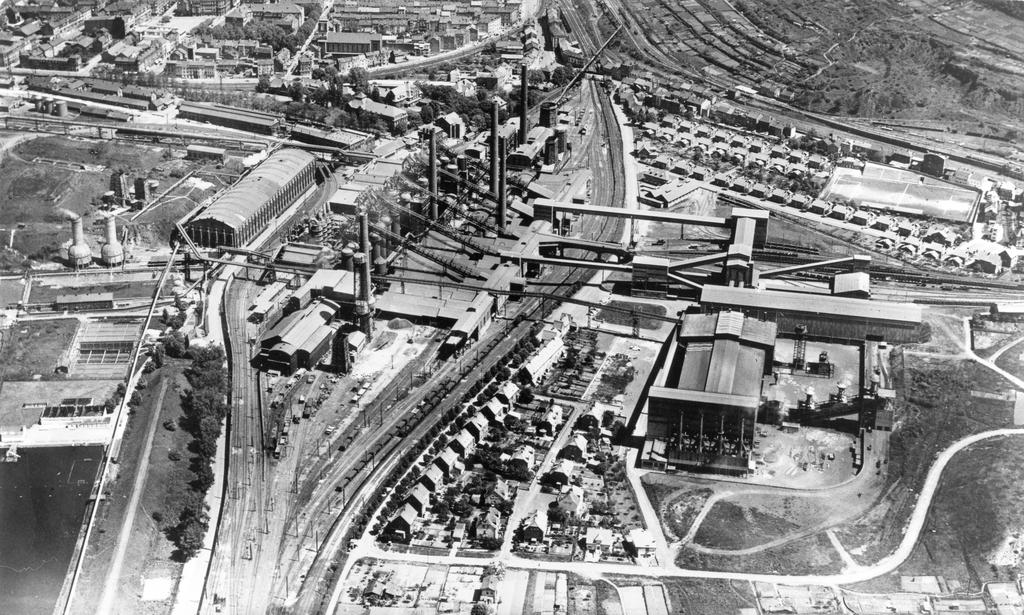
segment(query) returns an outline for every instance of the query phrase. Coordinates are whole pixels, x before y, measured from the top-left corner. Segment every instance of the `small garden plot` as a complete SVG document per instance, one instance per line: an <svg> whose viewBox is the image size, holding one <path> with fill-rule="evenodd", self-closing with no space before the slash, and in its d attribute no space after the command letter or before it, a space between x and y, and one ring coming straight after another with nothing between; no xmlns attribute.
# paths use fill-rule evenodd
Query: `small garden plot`
<svg viewBox="0 0 1024 615"><path fill-rule="evenodd" d="M565 399L580 399L595 376L599 362L604 360L604 354L596 350L597 346L597 335L596 331L579 329L568 333L564 338L566 347L564 357L552 370L542 390L544 394Z"/></svg>
<svg viewBox="0 0 1024 615"><path fill-rule="evenodd" d="M609 403L617 396L623 393L634 378L636 371L629 359L625 354L616 354L611 357L601 373L600 380L594 397L603 402Z"/></svg>

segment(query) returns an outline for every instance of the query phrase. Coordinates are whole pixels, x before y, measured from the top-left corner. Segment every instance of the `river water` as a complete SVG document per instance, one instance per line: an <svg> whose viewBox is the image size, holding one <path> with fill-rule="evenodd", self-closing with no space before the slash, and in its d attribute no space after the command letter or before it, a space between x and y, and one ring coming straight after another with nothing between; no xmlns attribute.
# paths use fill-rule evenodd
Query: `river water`
<svg viewBox="0 0 1024 615"><path fill-rule="evenodd" d="M89 497L103 453L101 445L80 447L31 448L19 449L20 460L14 463L0 463L0 612L21 615L50 615L58 598L84 517Z"/></svg>

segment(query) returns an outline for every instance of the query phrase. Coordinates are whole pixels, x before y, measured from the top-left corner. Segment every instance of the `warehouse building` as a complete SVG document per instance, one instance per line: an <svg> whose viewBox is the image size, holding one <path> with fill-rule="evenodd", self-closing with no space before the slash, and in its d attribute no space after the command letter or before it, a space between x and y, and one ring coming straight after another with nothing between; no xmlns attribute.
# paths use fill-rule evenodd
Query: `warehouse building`
<svg viewBox="0 0 1024 615"><path fill-rule="evenodd" d="M315 159L313 155L298 149L289 148L277 151L187 223L188 234L197 245L208 247L226 246L243 247L315 184Z"/></svg>
<svg viewBox="0 0 1024 615"><path fill-rule="evenodd" d="M831 295L809 295L804 293L737 287L706 285L701 290L700 303L705 312L711 312L732 309L776 323L780 332L792 333L798 325L806 326L807 338L858 343L868 340L907 343L919 340L922 315L921 306L913 304L883 302ZM839 293L863 294L863 280L855 278L843 279L833 291Z"/></svg>
<svg viewBox="0 0 1024 615"><path fill-rule="evenodd" d="M185 101L180 104L177 118L217 125L262 134L271 135L276 133L283 125L284 117L278 114L265 113L231 106L209 103L198 103Z"/></svg>
<svg viewBox="0 0 1024 615"><path fill-rule="evenodd" d="M263 369L269 371L274 370L286 375L290 375L300 368L313 369L331 347L336 329L331 323L341 308L337 303L329 300L320 300L310 305L305 309L288 315L275 325L261 341L261 349L254 362Z"/></svg>
<svg viewBox="0 0 1024 615"><path fill-rule="evenodd" d="M681 470L742 475L747 473L752 449L763 376L771 372L777 331L775 323L750 317L734 310L708 314L688 313L668 342L660 369L646 392L648 425L641 463L646 467L663 470Z"/></svg>

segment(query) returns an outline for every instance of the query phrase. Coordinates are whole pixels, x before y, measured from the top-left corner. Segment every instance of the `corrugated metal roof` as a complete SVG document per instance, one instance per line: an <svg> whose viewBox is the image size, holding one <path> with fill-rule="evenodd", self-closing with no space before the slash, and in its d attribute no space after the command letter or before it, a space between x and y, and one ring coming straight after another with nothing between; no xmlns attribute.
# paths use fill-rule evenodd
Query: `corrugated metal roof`
<svg viewBox="0 0 1024 615"><path fill-rule="evenodd" d="M240 228L266 204L274 195L307 166L316 160L313 155L299 149L287 148L276 152L245 177L227 191L208 208L198 216L196 220L210 219L218 221L231 228Z"/></svg>
<svg viewBox="0 0 1024 615"><path fill-rule="evenodd" d="M875 301L819 295L815 295L811 301L807 295L802 293L709 285L702 287L700 302L706 304L728 305L768 310L770 311L818 314L842 318L878 320L918 325L921 321L921 307L914 304Z"/></svg>

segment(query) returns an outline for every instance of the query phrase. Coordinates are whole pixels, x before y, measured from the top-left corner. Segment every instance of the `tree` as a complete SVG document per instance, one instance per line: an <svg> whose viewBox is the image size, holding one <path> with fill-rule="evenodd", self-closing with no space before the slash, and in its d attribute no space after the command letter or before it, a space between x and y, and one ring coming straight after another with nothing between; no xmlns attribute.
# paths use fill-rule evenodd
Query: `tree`
<svg viewBox="0 0 1024 615"><path fill-rule="evenodd" d="M551 81L557 86L563 86L569 83L576 74L575 70L566 66L557 66L551 74Z"/></svg>
<svg viewBox="0 0 1024 615"><path fill-rule="evenodd" d="M261 75L258 79L256 86L256 93L265 93L270 91L271 84L270 79L268 75Z"/></svg>
<svg viewBox="0 0 1024 615"><path fill-rule="evenodd" d="M360 93L367 93L369 90L369 75L367 69L360 67L352 68L348 75L348 81L355 92Z"/></svg>
<svg viewBox="0 0 1024 615"><path fill-rule="evenodd" d="M167 355L176 358L184 357L188 349L188 340L180 331L175 331L170 334L162 338L165 351Z"/></svg>
<svg viewBox="0 0 1024 615"><path fill-rule="evenodd" d="M526 387L520 392L519 396L518 401L523 404L529 404L533 401L535 397L532 388Z"/></svg>
<svg viewBox="0 0 1024 615"><path fill-rule="evenodd" d="M422 106L420 110L420 119L423 124L429 124L433 122L435 118L435 110L430 102Z"/></svg>
<svg viewBox="0 0 1024 615"><path fill-rule="evenodd" d="M482 602L478 602L472 606L470 615L491 615L492 611L490 606L487 604Z"/></svg>
<svg viewBox="0 0 1024 615"><path fill-rule="evenodd" d="M198 554L203 544L203 538L207 528L197 520L182 524L178 531L177 545L180 556L185 561L189 560Z"/></svg>

